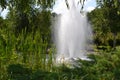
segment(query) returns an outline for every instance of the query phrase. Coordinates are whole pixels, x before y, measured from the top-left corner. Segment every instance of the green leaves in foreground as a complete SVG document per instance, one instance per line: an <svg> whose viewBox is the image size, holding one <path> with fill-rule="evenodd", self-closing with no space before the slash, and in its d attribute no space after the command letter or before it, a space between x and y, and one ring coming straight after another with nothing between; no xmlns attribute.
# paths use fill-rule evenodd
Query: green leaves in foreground
<svg viewBox="0 0 120 80"><path fill-rule="evenodd" d="M81 78L83 76L86 76L82 79L85 80L119 80L120 78L119 76L120 72L120 52L119 52L115 51L117 52L106 53L108 52L103 52L100 54L95 55L93 54L89 55L89 59L90 57L91 61L80 61L82 64L80 70L82 74L82 76L80 74Z"/></svg>
<svg viewBox="0 0 120 80"><path fill-rule="evenodd" d="M54 80L58 79L58 74L56 73L49 72L41 70L37 70L33 71L35 70L32 71L32 69L27 68L22 65L18 64L12 64L8 66L7 71L9 75L10 79L11 80Z"/></svg>
<svg viewBox="0 0 120 80"><path fill-rule="evenodd" d="M23 64L12 64L8 65L7 69L7 73L9 76L7 77L11 80L119 80L120 78L119 73L120 75L120 52L119 47L115 48L118 50L111 52L108 53L104 51L104 52L102 51L97 54L92 54L88 55L88 58L91 60L78 60L78 63L80 63L80 67L70 68L66 67L66 65L64 65L64 64L58 67L53 66L51 67L55 69L53 70L54 69L48 70L42 69L39 65L39 69L34 68L34 69L28 67L30 66L26 66ZM49 67L51 66L47 66L45 67Z"/></svg>

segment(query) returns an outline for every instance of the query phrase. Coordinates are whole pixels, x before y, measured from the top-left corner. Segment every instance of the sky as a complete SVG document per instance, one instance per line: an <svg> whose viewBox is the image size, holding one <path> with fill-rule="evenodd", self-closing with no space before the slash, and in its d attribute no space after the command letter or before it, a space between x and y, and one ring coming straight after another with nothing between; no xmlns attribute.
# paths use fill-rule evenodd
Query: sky
<svg viewBox="0 0 120 80"><path fill-rule="evenodd" d="M2 8L0 8L0 17L1 15L4 19L9 11L7 10L9 9L6 9L2 11Z"/></svg>
<svg viewBox="0 0 120 80"><path fill-rule="evenodd" d="M67 8L66 7L65 0L57 0L54 7L53 6L53 11L51 12L55 12L59 14L60 13L64 13ZM90 12L91 11L94 9L95 9L96 5L96 0L86 0L85 4L84 5L84 11ZM5 10L1 12L2 9L0 7L0 15L4 18L5 18L8 12L8 10L6 8ZM81 5L77 6L79 10L81 7L79 6ZM77 4L77 2L80 0L75 0Z"/></svg>

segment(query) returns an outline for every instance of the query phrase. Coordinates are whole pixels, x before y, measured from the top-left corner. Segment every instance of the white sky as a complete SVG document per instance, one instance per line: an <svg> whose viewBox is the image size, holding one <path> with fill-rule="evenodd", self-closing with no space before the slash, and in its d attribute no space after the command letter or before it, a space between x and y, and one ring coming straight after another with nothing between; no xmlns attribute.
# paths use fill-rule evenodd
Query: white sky
<svg viewBox="0 0 120 80"><path fill-rule="evenodd" d="M2 11L2 8L0 6L0 17L1 15L4 19L9 11L7 10L9 9L6 9Z"/></svg>
<svg viewBox="0 0 120 80"><path fill-rule="evenodd" d="M65 0L56 0L56 3L54 7L52 12L60 13L64 13L64 12L67 8L66 7ZM95 9L96 5L96 0L86 0L85 4L84 5L84 10L89 12L94 9ZM8 12L8 10L6 8L5 10L1 12L1 7L0 10L0 15L4 17L2 18L5 18ZM78 6L77 5L78 9L82 9L80 8L82 7ZM76 0L76 4L78 1L80 0Z"/></svg>

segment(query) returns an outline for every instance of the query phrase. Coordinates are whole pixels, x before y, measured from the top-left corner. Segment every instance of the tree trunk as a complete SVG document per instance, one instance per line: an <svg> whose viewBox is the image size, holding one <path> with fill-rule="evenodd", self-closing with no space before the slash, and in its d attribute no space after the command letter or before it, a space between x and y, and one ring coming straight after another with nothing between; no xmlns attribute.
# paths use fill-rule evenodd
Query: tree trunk
<svg viewBox="0 0 120 80"><path fill-rule="evenodd" d="M115 50L116 46L116 37L117 33L113 33L113 50Z"/></svg>

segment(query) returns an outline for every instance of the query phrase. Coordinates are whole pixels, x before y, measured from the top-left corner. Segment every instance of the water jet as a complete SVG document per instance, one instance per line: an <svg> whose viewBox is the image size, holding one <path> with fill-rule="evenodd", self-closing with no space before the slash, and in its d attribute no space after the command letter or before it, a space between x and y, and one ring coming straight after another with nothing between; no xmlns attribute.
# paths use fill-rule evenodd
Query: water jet
<svg viewBox="0 0 120 80"><path fill-rule="evenodd" d="M82 59L87 59L87 56L86 56L88 52L91 48L90 46L92 42L92 32L91 27L87 19L86 13L80 13L80 12L77 8L75 4L75 0L67 0L69 5L69 9L65 10L67 11L65 12L58 17L56 22L54 23L56 24L58 24L54 26L54 42L57 50L56 59L58 62L62 60L63 62L63 60L67 61L67 60L79 58Z"/></svg>

